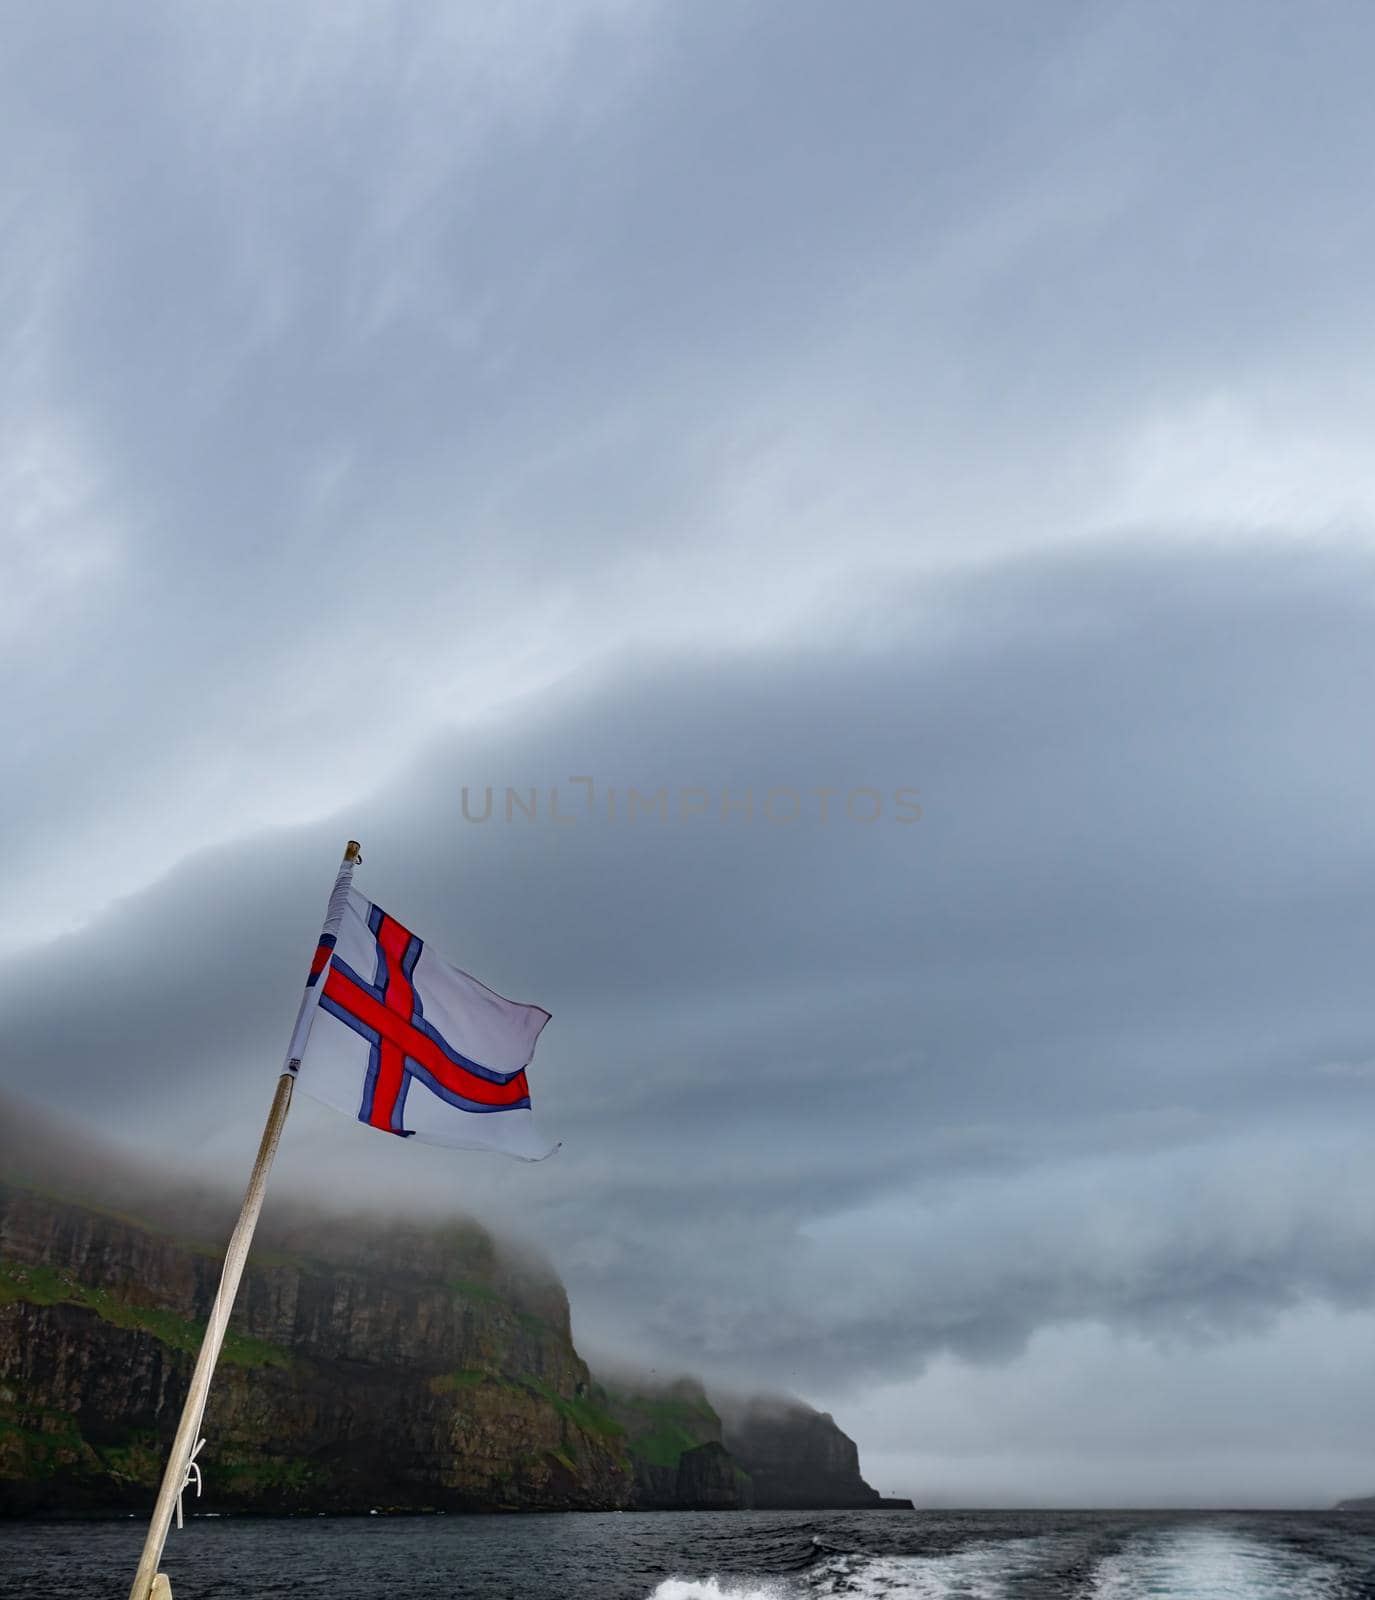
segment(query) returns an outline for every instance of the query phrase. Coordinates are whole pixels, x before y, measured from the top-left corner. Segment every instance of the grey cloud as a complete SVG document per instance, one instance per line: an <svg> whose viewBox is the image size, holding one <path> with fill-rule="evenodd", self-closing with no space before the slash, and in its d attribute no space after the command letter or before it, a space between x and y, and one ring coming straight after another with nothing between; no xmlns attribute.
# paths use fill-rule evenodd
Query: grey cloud
<svg viewBox="0 0 1375 1600"><path fill-rule="evenodd" d="M699 1362L855 1396L953 1352L1034 1365L1039 1341L1096 1319L1165 1336L1282 1316L1291 1302L1365 1305L1358 1151L1370 1110L1370 1061L1370 602L1369 208L1352 201L1372 145L1367 9L1333 4L1296 32L1284 6L635 6L592 0L558 10L314 5L111 11L63 2L12 19L0 127L9 202L0 290L0 659L4 659L5 1081L141 1149L154 1133L188 1165L237 1176L284 1040L331 864L345 835L364 838L367 887L486 979L556 1012L539 1052L540 1099L566 1150L529 1172L393 1149L301 1103L279 1181L323 1188L345 1149L360 1192L511 1217L558 1257L585 1337L631 1357ZM919 823L466 825L462 787L562 786L577 773L626 789L916 786ZM1101 1239L1075 1206L1157 1221L1159 1232ZM1278 1212L1259 1240L1239 1217L1253 1190Z"/></svg>
<svg viewBox="0 0 1375 1600"><path fill-rule="evenodd" d="M1375 1024L1362 977L1370 861L1357 804L1371 766L1347 688L1370 674L1368 559L1310 559L1297 585L1289 559L1259 550L1212 556L1059 559L947 586L940 637L924 641L917 619L930 597L887 596L890 638L883 647L740 655L706 670L681 660L638 661L513 711L484 738L445 744L345 819L200 857L81 934L11 965L4 988L13 1056L42 1094L140 1138L149 1123L219 1167L241 1157L281 1044L330 859L346 831L365 839L364 884L502 990L535 995L556 1014L538 1059L539 1101L566 1148L550 1166L517 1174L395 1151L311 1111L285 1183L322 1181L344 1138L358 1182L499 1217L512 1205L565 1267L589 1338L749 1375L784 1364L801 1384L916 1370L938 1350L1006 1360L1040 1327L1102 1318L1163 1335L1246 1327L1303 1298L1365 1305L1375 1284L1364 1265L1366 1079L1328 1067L1367 1055ZM814 786L917 786L925 811L915 826L701 821L464 822L461 787L550 788L581 772L605 788Z"/></svg>
<svg viewBox="0 0 1375 1600"><path fill-rule="evenodd" d="M1085 1324L1044 1333L1016 1365L976 1367L940 1360L919 1383L891 1385L847 1407L850 1423L867 1442L866 1466L876 1486L903 1485L927 1505L1038 1503L1077 1507L1123 1503L1214 1506L1224 1485L1230 1505L1330 1507L1355 1482L1368 1482L1372 1400L1365 1377L1373 1318L1308 1307L1287 1312L1261 1336L1245 1334L1186 1352Z"/></svg>
<svg viewBox="0 0 1375 1600"><path fill-rule="evenodd" d="M494 29L471 13L248 7L214 15L153 8L129 26L96 7L58 6L15 23L5 145L20 184L10 322L24 334L6 394L84 490L97 574L41 598L63 650L16 648L6 743L39 754L10 798L15 894L59 927L80 912L83 884L128 891L207 838L223 842L278 818L326 815L332 794L367 792L374 768L335 734L336 707L347 698L366 747L390 765L421 746L441 716L485 711L499 695L676 628L710 648L748 631L756 611L792 627L837 571L941 563L1112 518L1136 433L1163 408L1270 391L1277 365L1310 397L1347 363L1355 281L1341 266L1369 243L1327 154L1337 125L1364 136L1369 116L1356 50L1316 27L1293 70L1322 70L1323 92L1277 146L1269 107L1284 12L1059 7L1014 20L1002 6L947 11L893 5L856 22L829 7L571 8L559 27L526 10ZM124 738L130 716L157 736Z"/></svg>

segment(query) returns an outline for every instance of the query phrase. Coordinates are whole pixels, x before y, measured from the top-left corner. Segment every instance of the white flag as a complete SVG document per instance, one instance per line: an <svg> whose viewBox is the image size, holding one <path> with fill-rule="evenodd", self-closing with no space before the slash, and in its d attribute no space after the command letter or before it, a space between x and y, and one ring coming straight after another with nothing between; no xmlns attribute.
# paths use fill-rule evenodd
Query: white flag
<svg viewBox="0 0 1375 1600"><path fill-rule="evenodd" d="M339 915L331 918L313 961L309 984L318 987L318 1006L299 1065L298 1085L314 1097L381 1131L454 1147L496 1150L531 1161L545 1158L557 1147L541 1136L534 1123L525 1071L549 1014L540 1007L509 1001L433 953L418 937L349 886Z"/></svg>

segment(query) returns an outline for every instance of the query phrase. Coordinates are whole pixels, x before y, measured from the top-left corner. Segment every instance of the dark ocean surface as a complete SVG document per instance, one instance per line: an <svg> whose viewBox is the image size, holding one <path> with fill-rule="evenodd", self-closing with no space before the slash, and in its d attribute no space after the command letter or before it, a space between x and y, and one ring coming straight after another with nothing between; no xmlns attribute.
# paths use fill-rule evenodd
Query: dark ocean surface
<svg viewBox="0 0 1375 1600"><path fill-rule="evenodd" d="M983 1600L1174 1600L1375 1600L1375 1515L1329 1513L866 1513L638 1514L287 1520L199 1518L171 1535L164 1563L176 1600L252 1600L271 1595L329 1596L333 1600L445 1600L449 1597L493 1597L497 1600L825 1600L829 1596ZM0 1595L36 1600L125 1600L141 1541L141 1522L0 1524Z"/></svg>

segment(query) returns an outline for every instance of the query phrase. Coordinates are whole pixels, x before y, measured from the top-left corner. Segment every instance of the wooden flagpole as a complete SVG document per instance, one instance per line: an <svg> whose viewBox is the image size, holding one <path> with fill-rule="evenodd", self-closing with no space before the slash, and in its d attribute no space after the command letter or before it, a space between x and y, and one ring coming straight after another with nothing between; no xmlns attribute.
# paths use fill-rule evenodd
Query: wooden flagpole
<svg viewBox="0 0 1375 1600"><path fill-rule="evenodd" d="M292 1036L287 1064L279 1078L239 1216L228 1245L221 1279L206 1329L128 1600L171 1600L170 1583L157 1569L198 1442L211 1380L254 1234L268 1178L291 1101L295 1077L323 982L305 990ZM331 898L325 926L327 931L342 913L343 901L361 852L357 841L349 841Z"/></svg>

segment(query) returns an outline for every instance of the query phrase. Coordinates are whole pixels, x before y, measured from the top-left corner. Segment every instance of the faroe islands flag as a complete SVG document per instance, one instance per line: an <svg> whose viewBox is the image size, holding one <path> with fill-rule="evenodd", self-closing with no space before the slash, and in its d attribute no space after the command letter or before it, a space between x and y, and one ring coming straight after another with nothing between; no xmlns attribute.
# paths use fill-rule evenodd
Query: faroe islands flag
<svg viewBox="0 0 1375 1600"><path fill-rule="evenodd" d="M298 1072L298 1086L314 1097L383 1132L461 1148L491 1149L528 1160L541 1160L558 1147L541 1136L533 1120L526 1070L549 1013L540 1007L509 1001L433 953L421 939L349 886L336 932L322 935L308 982L320 992Z"/></svg>

